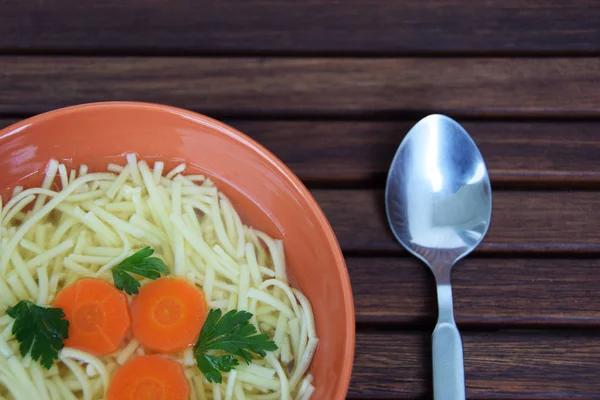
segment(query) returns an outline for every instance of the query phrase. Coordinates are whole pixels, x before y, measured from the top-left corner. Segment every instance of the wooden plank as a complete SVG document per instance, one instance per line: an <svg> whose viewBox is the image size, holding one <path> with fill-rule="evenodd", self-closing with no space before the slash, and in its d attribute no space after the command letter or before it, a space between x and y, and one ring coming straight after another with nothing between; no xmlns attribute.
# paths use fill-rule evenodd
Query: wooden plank
<svg viewBox="0 0 600 400"><path fill-rule="evenodd" d="M267 147L279 157L308 185L346 185L383 184L391 161L398 145L415 121L340 121L314 120L310 121L252 120L227 120L226 122L246 133ZM597 167L597 154L593 149L600 147L600 122L545 122L461 121L477 142L485 158L493 183L503 186L510 185L532 186L569 187L600 185L600 171ZM0 118L0 129L17 120Z"/></svg>
<svg viewBox="0 0 600 400"><path fill-rule="evenodd" d="M417 120L409 121L266 121L232 120L228 122L257 140L271 150L292 168L306 183L345 184L349 185L383 183L396 150L405 134ZM600 147L600 122L547 122L461 121L478 145L485 158L493 183L502 185L553 186L598 185L600 181L600 172L597 167L597 156L592 149Z"/></svg>
<svg viewBox="0 0 600 400"><path fill-rule="evenodd" d="M600 253L600 215L597 211L599 200L597 192L535 191L494 191L492 221L489 232L477 252L485 253L510 254L516 252L539 253ZM384 252L396 254L401 252L401 247L395 240L388 226L385 214L383 192L378 190L314 190L313 194L326 214L343 249L350 252Z"/></svg>
<svg viewBox="0 0 600 400"><path fill-rule="evenodd" d="M452 274L452 279L456 320L462 326L481 326L486 325L505 326L600 326L600 298L596 295L600 290L600 259L527 259L519 258L487 259L468 257L456 265ZM347 257L347 264L351 279L354 295L357 321L361 323L385 323L433 326L438 315L433 277L426 266L415 258L373 258Z"/></svg>
<svg viewBox="0 0 600 400"><path fill-rule="evenodd" d="M600 362L600 337L592 332L497 332L493 333L463 332L465 356L465 371L468 399L480 400L497 399L528 400L568 398L573 399L600 399L600 381L596 379ZM430 333L387 332L383 333L358 333L357 338L356 355L349 398L376 397L407 399L431 399Z"/></svg>
<svg viewBox="0 0 600 400"><path fill-rule="evenodd" d="M600 67L600 58L273 58L99 57L40 57L0 56L0 113L31 114L67 105L104 100L137 100L166 103L217 115L296 115L383 116L420 115L433 112L446 113L455 116L568 116L600 116L600 82L597 78Z"/></svg>
<svg viewBox="0 0 600 400"><path fill-rule="evenodd" d="M22 119L16 118L0 118L0 129L2 129L11 125L15 123L20 121Z"/></svg>
<svg viewBox="0 0 600 400"><path fill-rule="evenodd" d="M154 54L158 52L310 52L323 52L369 54L394 53L445 53L470 52L516 53L529 52L542 53L598 51L600 44L600 5L592 0L581 0L566 4L562 1L493 0L466 5L462 0L429 1L355 0L340 2L324 0L300 1L265 1L223 0L213 3L184 0L175 2L155 1L150 2L106 0L91 6L75 0L4 1L0 15L0 49L28 51L144 51Z"/></svg>

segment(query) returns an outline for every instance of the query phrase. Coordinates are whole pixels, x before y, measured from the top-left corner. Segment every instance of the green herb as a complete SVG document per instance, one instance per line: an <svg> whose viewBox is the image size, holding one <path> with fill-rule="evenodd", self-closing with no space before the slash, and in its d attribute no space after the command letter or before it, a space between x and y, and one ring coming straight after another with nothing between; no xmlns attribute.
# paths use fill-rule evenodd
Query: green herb
<svg viewBox="0 0 600 400"><path fill-rule="evenodd" d="M154 257L150 257L155 251L149 247L145 247L129 257L125 259L118 265L112 268L112 273L115 286L120 290L123 290L130 295L139 293L140 282L130 274L134 274L154 280L163 275L169 274L169 270L165 263L160 258Z"/></svg>
<svg viewBox="0 0 600 400"><path fill-rule="evenodd" d="M14 324L12 328L12 333L16 338L20 344L20 352L22 356L26 356L29 352L34 361L40 360L41 365L48 369L52 367L54 360L58 359L58 352L64 347L63 340L68 337L69 322L64 319L65 315L62 309L58 308L46 307L39 306L28 300L22 300L14 306L8 309L6 313L15 320Z"/></svg>
<svg viewBox="0 0 600 400"><path fill-rule="evenodd" d="M265 334L258 334L254 325L249 322L252 317L251 312L232 310L223 315L220 309L211 309L202 328L200 335L194 349L197 365L209 382L222 383L222 377L221 372L229 372L238 365L238 357L250 364L253 358L253 353L262 357L266 357L266 351L273 351L278 349L277 345Z"/></svg>

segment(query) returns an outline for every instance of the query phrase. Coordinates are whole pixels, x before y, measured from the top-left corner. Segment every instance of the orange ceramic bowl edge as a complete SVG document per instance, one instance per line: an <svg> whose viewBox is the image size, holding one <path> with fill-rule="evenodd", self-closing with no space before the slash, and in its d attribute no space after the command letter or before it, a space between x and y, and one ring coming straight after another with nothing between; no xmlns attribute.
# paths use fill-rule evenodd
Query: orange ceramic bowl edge
<svg viewBox="0 0 600 400"><path fill-rule="evenodd" d="M321 340L311 370L315 375L316 399L341 400L346 397L352 370L355 341L355 323L353 299L349 276L339 244L327 219L310 192L287 166L268 150L246 135L223 123L200 114L174 107L148 103L128 102L105 102L78 105L44 113L22 121L0 130L0 169L4 174L0 179L0 188L5 201L11 188L18 183L26 186L39 185L46 162L51 156L71 165L88 164L91 170L103 170L108 162L124 161L123 153L136 152L143 158L165 159L167 166L173 166L182 161L192 162L191 168L207 174L216 181L220 190L230 197L247 222L273 236L282 235L292 277L311 302L315 314L317 333ZM319 254L316 249L313 259L319 260L320 254L329 261L324 271L313 265L308 267L295 264L293 255L308 250L291 248L288 253L286 240L297 244L310 239L295 233L291 226L294 221L305 225L322 239L312 247L324 250ZM273 178L264 182L241 182L235 178L256 170ZM314 275L323 274L321 282L303 275L304 268L311 268L309 273ZM330 316L327 312L333 313L342 326L327 326ZM302 217L284 215L291 207L304 213ZM251 197L270 196L265 205ZM333 304L334 311L325 311L321 303ZM204 161L221 167L204 166ZM239 164L239 169L232 167L230 163ZM337 294L338 299L330 297L329 293ZM331 372L331 367L336 365L338 370ZM234 160L227 164L227 156ZM194 149L203 150L193 154ZM160 129L167 131L163 136ZM222 168L228 173L220 173Z"/></svg>

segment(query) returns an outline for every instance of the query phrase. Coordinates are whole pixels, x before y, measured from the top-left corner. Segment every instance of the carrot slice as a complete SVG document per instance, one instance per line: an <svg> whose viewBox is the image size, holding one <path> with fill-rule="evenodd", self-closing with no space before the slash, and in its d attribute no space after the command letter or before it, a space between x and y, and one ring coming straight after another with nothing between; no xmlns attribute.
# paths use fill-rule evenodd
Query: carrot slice
<svg viewBox="0 0 600 400"><path fill-rule="evenodd" d="M160 278L141 287L138 295L134 297L131 308L133 334L144 346L157 352L170 353L184 349L195 344L206 317L206 302L203 292L182 278Z"/></svg>
<svg viewBox="0 0 600 400"><path fill-rule="evenodd" d="M182 367L178 362L164 358L159 355L138 356L115 371L106 396L106 400L138 400L142 399L163 400L188 400L190 396L190 388Z"/></svg>
<svg viewBox="0 0 600 400"><path fill-rule="evenodd" d="M61 308L65 314L65 318L69 321L69 330L68 337L65 341L66 346L79 349L99 355L109 354L117 350L131 326L131 321L127 297L109 283L100 279L84 278L59 291L52 306Z"/></svg>

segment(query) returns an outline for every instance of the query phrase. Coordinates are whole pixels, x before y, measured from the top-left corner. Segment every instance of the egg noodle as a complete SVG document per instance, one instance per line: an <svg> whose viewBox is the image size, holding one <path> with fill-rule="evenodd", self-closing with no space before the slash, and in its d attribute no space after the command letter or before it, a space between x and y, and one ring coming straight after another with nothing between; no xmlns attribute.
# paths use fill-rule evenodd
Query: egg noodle
<svg viewBox="0 0 600 400"><path fill-rule="evenodd" d="M314 391L312 377L307 371L318 342L311 307L306 297L288 283L282 242L244 224L230 202L209 179L201 175L184 175L185 163L164 174L164 162L157 161L150 167L145 160L138 161L134 154L127 154L125 165L108 164L108 172L89 173L86 165L71 170L55 160L49 161L41 187L26 189L16 187L11 198L4 204L0 203L0 399L30 400L103 399L112 376L116 369L135 356L149 354L130 334L117 353L100 357L72 348L63 348L51 369L47 370L28 356L22 357L19 352L19 344L10 331L14 321L4 310L27 298L41 306L50 306L58 291L81 278L93 277L112 282L111 269L143 246L151 246L170 268L172 275L182 277L204 291L209 308L246 310L254 315L251 321L260 333L267 333L280 348L248 365L242 362L235 370L223 374L223 384L209 383L198 368L191 348L169 356L182 364L189 384L191 399L309 399Z"/></svg>

